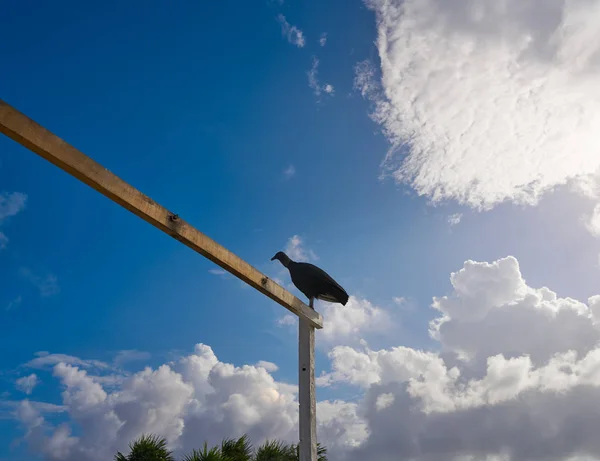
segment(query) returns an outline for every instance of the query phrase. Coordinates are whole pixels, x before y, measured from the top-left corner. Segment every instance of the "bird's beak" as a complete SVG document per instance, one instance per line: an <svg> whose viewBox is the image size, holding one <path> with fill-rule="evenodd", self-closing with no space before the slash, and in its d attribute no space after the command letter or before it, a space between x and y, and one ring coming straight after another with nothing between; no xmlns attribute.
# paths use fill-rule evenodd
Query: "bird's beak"
<svg viewBox="0 0 600 461"><path fill-rule="evenodd" d="M272 257L271 260L271 261L275 260L276 255Z"/></svg>

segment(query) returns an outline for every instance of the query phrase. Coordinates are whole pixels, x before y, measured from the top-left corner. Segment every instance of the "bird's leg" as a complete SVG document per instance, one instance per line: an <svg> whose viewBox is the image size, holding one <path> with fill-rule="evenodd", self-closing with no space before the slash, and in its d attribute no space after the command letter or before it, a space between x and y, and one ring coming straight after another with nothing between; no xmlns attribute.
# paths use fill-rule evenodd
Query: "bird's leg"
<svg viewBox="0 0 600 461"><path fill-rule="evenodd" d="M309 307L311 307L314 311L314 298L312 297L310 298L309 299Z"/></svg>

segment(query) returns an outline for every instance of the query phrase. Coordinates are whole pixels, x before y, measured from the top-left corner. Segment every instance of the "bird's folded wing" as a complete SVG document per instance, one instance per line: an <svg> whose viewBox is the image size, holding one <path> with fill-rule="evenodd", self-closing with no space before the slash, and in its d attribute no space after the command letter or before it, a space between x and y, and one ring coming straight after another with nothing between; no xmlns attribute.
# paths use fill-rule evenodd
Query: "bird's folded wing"
<svg viewBox="0 0 600 461"><path fill-rule="evenodd" d="M336 303L334 302L339 302L339 299L334 295L330 293L322 293L317 296L317 300L318 299L329 302Z"/></svg>

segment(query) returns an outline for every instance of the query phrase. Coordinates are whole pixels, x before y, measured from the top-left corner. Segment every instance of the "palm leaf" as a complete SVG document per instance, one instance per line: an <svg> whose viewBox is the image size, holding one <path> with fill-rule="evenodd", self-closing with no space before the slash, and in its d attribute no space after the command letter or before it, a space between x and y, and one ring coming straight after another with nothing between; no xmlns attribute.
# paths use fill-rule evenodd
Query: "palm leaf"
<svg viewBox="0 0 600 461"><path fill-rule="evenodd" d="M277 441L267 441L259 447L256 452L254 461L297 461L296 449L294 445L290 445Z"/></svg>
<svg viewBox="0 0 600 461"><path fill-rule="evenodd" d="M224 439L221 445L221 454L229 461L252 461L252 446L247 435L244 435L237 440L233 439Z"/></svg>
<svg viewBox="0 0 600 461"><path fill-rule="evenodd" d="M129 444L130 452L128 456L125 456L119 452L114 457L115 461L175 461L171 451L167 449L167 443L165 439L152 434L144 435Z"/></svg>
<svg viewBox="0 0 600 461"><path fill-rule="evenodd" d="M192 453L185 456L182 461L229 461L229 457L224 457L218 447L213 447L212 449L208 450L206 441L202 451L193 449Z"/></svg>

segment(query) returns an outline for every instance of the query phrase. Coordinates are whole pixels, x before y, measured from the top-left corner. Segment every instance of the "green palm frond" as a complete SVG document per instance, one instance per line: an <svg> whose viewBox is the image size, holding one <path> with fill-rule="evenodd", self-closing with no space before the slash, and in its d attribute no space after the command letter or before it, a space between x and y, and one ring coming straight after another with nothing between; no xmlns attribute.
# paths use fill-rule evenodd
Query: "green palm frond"
<svg viewBox="0 0 600 461"><path fill-rule="evenodd" d="M256 452L254 461L297 461L298 458L296 449L294 445L289 445L279 441L267 441L259 447Z"/></svg>
<svg viewBox="0 0 600 461"><path fill-rule="evenodd" d="M247 435L244 435L238 439L224 439L220 446L213 447L209 450L206 441L202 450L193 450L180 461L299 461L299 444L288 444L277 440L267 441L257 448L255 452ZM168 450L166 439L151 434L142 436L129 444L130 452L127 456L119 452L114 457L114 461L175 461L172 452ZM327 461L327 449L317 442L317 451L318 461Z"/></svg>
<svg viewBox="0 0 600 461"><path fill-rule="evenodd" d="M233 439L224 439L221 445L221 454L229 461L252 461L252 456L253 448L247 435L244 435L237 440Z"/></svg>
<svg viewBox="0 0 600 461"><path fill-rule="evenodd" d="M323 446L319 443L317 443L317 453L318 461L328 461L327 454L327 448Z"/></svg>
<svg viewBox="0 0 600 461"><path fill-rule="evenodd" d="M221 451L218 447L214 447L208 450L206 441L202 451L193 449L192 453L185 456L182 461L230 461L229 458L222 455Z"/></svg>
<svg viewBox="0 0 600 461"><path fill-rule="evenodd" d="M152 434L144 435L129 444L130 452L128 456L126 456L119 452L114 457L115 461L176 461L171 452L167 447L167 443L165 439Z"/></svg>

